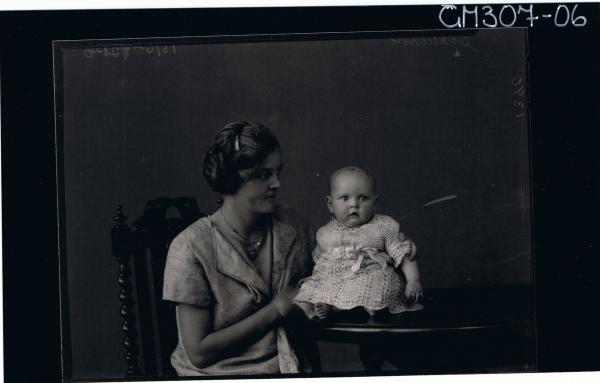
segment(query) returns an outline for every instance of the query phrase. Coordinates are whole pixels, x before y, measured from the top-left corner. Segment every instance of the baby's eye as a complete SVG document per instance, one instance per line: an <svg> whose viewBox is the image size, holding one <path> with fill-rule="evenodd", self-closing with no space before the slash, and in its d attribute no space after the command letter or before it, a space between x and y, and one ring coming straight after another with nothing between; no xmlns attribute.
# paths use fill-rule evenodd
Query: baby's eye
<svg viewBox="0 0 600 383"><path fill-rule="evenodd" d="M344 201L347 201L348 200L348 196L341 196L340 199Z"/></svg>
<svg viewBox="0 0 600 383"><path fill-rule="evenodd" d="M359 197L361 201L366 201L370 198L366 196L365 196L361 196Z"/></svg>

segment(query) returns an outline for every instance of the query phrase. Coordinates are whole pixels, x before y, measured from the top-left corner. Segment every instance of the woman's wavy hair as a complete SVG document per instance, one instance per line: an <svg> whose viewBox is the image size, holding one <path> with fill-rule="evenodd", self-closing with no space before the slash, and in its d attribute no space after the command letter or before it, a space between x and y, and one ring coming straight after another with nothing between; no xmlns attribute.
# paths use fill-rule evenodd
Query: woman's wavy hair
<svg viewBox="0 0 600 383"><path fill-rule="evenodd" d="M222 195L231 195L236 194L243 184L252 178L256 168L262 164L268 155L279 148L279 142L272 132L262 124L246 121L230 122L215 135L213 142L204 155L203 164L203 174L210 187L216 192Z"/></svg>

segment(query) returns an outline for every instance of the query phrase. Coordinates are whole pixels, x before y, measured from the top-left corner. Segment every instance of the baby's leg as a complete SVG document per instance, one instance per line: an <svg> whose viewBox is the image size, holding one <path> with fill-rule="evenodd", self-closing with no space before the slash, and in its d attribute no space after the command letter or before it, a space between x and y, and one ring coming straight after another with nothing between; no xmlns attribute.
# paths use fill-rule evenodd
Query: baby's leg
<svg viewBox="0 0 600 383"><path fill-rule="evenodd" d="M315 310L316 314L319 319L324 319L328 314L331 309L331 305L326 304L321 302L315 304Z"/></svg>

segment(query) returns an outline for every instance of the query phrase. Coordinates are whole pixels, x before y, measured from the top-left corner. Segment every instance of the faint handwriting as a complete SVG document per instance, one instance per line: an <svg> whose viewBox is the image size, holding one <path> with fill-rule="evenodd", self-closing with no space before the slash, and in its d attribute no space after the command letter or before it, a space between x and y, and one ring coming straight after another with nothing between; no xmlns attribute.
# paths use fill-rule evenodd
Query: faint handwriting
<svg viewBox="0 0 600 383"><path fill-rule="evenodd" d="M468 47L475 52L479 52L472 45L468 37L462 36L460 37L430 37L408 38L392 38L391 40L393 43L405 46L459 46Z"/></svg>
<svg viewBox="0 0 600 383"><path fill-rule="evenodd" d="M525 117L526 113L527 101L525 90L524 82L522 76L514 76L511 81L513 88L513 93L512 91L513 99L513 107L515 111L515 118L517 119Z"/></svg>
<svg viewBox="0 0 600 383"><path fill-rule="evenodd" d="M175 45L146 45L144 46L97 46L84 49L84 56L89 59L96 57L118 58L126 61L131 55L136 54L150 55L158 57L177 54Z"/></svg>

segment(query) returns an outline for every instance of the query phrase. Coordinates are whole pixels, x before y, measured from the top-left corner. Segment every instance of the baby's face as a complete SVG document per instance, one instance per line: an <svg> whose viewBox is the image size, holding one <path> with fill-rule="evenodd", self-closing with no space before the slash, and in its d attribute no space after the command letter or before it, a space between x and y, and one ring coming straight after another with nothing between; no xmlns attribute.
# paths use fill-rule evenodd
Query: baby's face
<svg viewBox="0 0 600 383"><path fill-rule="evenodd" d="M371 179L367 176L363 174L352 174L342 173L332 181L330 194L327 198L328 209L335 217L337 221L349 227L356 227L368 222L373 217L377 198Z"/></svg>

